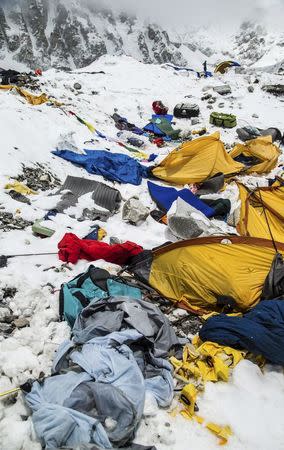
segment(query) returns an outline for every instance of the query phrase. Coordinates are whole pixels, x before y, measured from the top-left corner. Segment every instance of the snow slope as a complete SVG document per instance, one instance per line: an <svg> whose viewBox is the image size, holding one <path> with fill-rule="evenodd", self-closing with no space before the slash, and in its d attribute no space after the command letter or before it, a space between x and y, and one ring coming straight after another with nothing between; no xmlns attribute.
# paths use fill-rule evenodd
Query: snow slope
<svg viewBox="0 0 284 450"><path fill-rule="evenodd" d="M138 126L144 126L151 115L152 100L161 99L171 109L186 96L191 96L188 101L200 104L202 122L193 128L187 121L177 120L177 126L185 130L206 126L209 131L216 131L208 122L211 110L200 99L205 90L225 82L232 86L232 96L218 97L214 110L220 102L224 103L223 111L238 114L239 125L250 124L261 127L275 126L283 130L282 101L261 91L260 84L277 81L278 77L263 73L253 93L248 93L247 86L255 77L231 73L224 76L198 80L194 74L183 75L156 65L144 65L127 56L117 57L105 56L86 68L70 74L49 69L42 77L42 90L66 104L64 109L74 111L81 117L93 124L103 133L115 138L117 131L110 116L115 109ZM0 288L15 287L18 291L8 305L17 316L28 318L30 326L16 331L8 338L0 337L0 393L41 374L49 375L54 351L69 333L67 324L58 322L58 290L62 284L87 268L90 264L82 260L68 269L62 266L56 255L10 258L7 268L1 269ZM42 192L31 198L31 206L16 202L5 193L4 187L9 178L21 173L21 163L29 165L41 162L63 181L68 174L103 181L99 176L90 176L83 170L52 155L51 151L64 139L80 148L102 149L130 154L116 144L100 139L93 145L83 143L93 137L88 129L61 109L47 105L31 106L12 92L0 92L1 154L0 179L0 206L7 211L20 214L26 220L41 219L46 211L52 207L54 199L48 197L49 192ZM234 433L227 445L227 450L284 450L284 377L282 368L266 366L263 371L250 361L243 361L235 369L228 383L207 383L205 391L198 403L200 414L208 420L231 426ZM219 448L216 438L200 425L178 416L174 417L165 410L157 410L152 404L146 404L144 417L137 434L136 442L156 445L158 450L213 450ZM58 242L68 230L82 237L89 231L91 221L78 222L66 215L58 214L48 226L57 230L51 238L41 239L33 235L30 227L23 231L0 232L1 254L56 252ZM19 393L16 403L0 399L0 450L41 450L35 435L29 413ZM107 231L106 243L113 236L134 241L149 249L166 241L165 227L149 217L139 228L123 222L120 211L101 226ZM103 180L108 184L120 189L124 201L136 194L146 206L154 208L144 179L140 186L122 185ZM221 131L223 141L231 145L236 139L235 129ZM147 142L145 153L169 154L172 145L159 150ZM76 214L92 202L89 196L80 199ZM95 264L116 272L116 266L100 261ZM83 85L80 94L72 88L75 81ZM91 75L82 72L101 70L106 74ZM229 189L224 194L236 204L233 194ZM258 177L259 184L266 184L266 178ZM281 173L283 169L281 163L274 173ZM245 177L246 183L252 182L251 177Z"/></svg>

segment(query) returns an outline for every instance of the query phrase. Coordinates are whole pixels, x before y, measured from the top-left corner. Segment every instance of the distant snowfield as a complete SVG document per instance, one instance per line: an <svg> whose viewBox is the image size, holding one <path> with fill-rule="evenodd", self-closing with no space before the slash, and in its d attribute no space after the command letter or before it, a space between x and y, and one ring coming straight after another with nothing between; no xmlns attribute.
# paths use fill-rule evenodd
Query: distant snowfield
<svg viewBox="0 0 284 450"><path fill-rule="evenodd" d="M238 126L249 125L264 127L274 126L283 130L283 104L279 98L272 97L261 90L262 83L280 83L280 77L263 73L252 94L247 91L247 86L256 79L253 75L236 75L233 71L223 76L198 80L193 73L183 75L156 65L144 65L128 57L113 57L105 56L88 67L70 74L52 70L45 72L42 78L42 90L65 104L64 109L73 111L109 136L116 137L117 131L110 116L115 109L138 126L143 127L151 116L151 105L154 100L162 100L171 109L181 101L197 103L201 109L200 124L192 128L187 120L177 120L175 128L190 129L206 126L209 132L217 130L208 124L211 110L206 108L207 103L200 100L205 89L225 83L231 84L232 96L218 98L213 110L219 110L218 103L224 103L222 111L238 115ZM107 149L113 152L131 154L114 143L100 139L93 145L83 143L94 137L86 127L60 109L46 105L32 106L12 92L0 92L1 153L0 176L0 207L14 214L18 208L23 218L31 220L41 219L52 204L47 191L31 197L31 206L17 202L5 194L4 187L9 178L21 173L21 163L31 166L36 162L43 163L63 181L67 175L81 176L104 182L120 190L124 201L136 194L146 206L154 208L145 179L139 187L104 181L102 177L89 175L84 170L50 154L62 140L72 142L81 152L84 148L95 149ZM0 287L16 287L18 292L9 306L17 316L30 318L30 327L17 330L10 338L0 340L0 393L43 373L49 375L54 351L69 334L68 325L58 322L58 292L59 286L90 266L87 261L80 261L69 271L43 270L53 266L60 268L61 264L56 255L36 257L19 257L9 260L8 267L0 270ZM205 391L198 401L200 415L219 424L230 425L234 433L225 447L229 450L284 450L284 378L282 368L268 366L262 371L250 361L242 361L234 370L228 383L207 383ZM219 448L217 439L201 426L180 416L172 417L167 410L157 410L152 404L145 404L145 416L137 433L137 443L156 445L158 450L213 450ZM1 254L56 252L58 243L66 231L71 231L82 237L88 232L91 221L78 222L67 215L59 214L48 225L57 231L51 238L41 239L32 235L31 227L23 231L0 232ZM35 436L31 418L20 394L14 404L0 400L0 450L40 450L41 446ZM107 232L106 242L112 236L133 241L149 249L166 241L165 228L150 217L139 227L123 223L120 212L104 223L100 223ZM169 146L159 150L148 142L145 150L146 154L157 153L166 156L173 147ZM234 130L221 130L222 139L226 144L238 141ZM115 271L117 267L99 260L96 265ZM85 197L78 205L78 211L92 201ZM75 81L83 86L78 95L72 88ZM282 173L283 169L281 163L274 173ZM102 70L105 74L83 74ZM259 182L265 184L265 179L259 176ZM252 177L245 177L246 182L250 182Z"/></svg>

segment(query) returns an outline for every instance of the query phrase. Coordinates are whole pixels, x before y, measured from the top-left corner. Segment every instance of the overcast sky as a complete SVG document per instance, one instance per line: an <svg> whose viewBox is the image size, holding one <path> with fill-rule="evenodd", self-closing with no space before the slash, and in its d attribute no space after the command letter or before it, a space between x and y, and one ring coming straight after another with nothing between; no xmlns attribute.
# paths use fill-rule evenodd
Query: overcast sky
<svg viewBox="0 0 284 450"><path fill-rule="evenodd" d="M178 27L179 23L183 24L196 25L218 22L225 25L238 22L238 23L247 18L254 18L262 22L278 25L283 27L284 7L284 0L200 0L140 0L103 0L105 4L114 9L130 10L143 17L154 19L162 24L176 26ZM97 0L88 0L95 4Z"/></svg>
<svg viewBox="0 0 284 450"><path fill-rule="evenodd" d="M195 25L199 26L214 23L221 27L228 29L232 25L239 25L242 20L249 19L254 19L259 22L270 25L271 28L276 27L283 29L284 7L284 0L189 0L78 0L76 1L88 2L94 6L101 2L113 10L128 11L145 19L149 19L153 22L157 22L164 26L178 29L178 25ZM12 4L22 0L0 0L0 5L5 3ZM47 0L50 2L59 0ZM69 0L71 4L73 0Z"/></svg>

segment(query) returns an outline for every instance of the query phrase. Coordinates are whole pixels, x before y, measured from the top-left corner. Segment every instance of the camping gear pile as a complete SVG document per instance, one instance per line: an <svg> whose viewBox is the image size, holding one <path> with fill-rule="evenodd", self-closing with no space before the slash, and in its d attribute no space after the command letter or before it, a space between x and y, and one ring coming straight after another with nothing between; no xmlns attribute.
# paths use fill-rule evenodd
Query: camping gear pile
<svg viewBox="0 0 284 450"><path fill-rule="evenodd" d="M198 393L202 393L206 382L228 381L232 369L244 358L258 358L260 354L268 363L284 365L284 309L282 305L284 292L284 180L279 177L272 179L269 186L250 188L239 180L238 175L268 174L277 167L281 150L274 142L281 140L281 131L272 127L264 130L249 126L236 129L240 141L228 153L218 131L208 135L206 129L190 130L190 136L202 135L192 140L182 138L182 130L175 127L174 119L190 119L200 116L199 106L194 103L178 103L171 114L161 100L152 102L153 113L145 127L138 127L116 112L112 115L118 138L106 136L72 110L67 113L89 129L96 139L116 143L132 155L88 148L79 153L76 148L58 146L52 153L64 160L85 169L89 174L104 177L106 183L80 177L68 176L63 184L49 171L43 171L43 167L23 168L23 174L8 182L4 188L13 200L29 206L40 191L54 190L46 198L55 202L52 208L47 207L42 217L33 222L0 212L1 229L5 231L31 225L34 235L49 240L56 232L54 218L62 213L73 220L94 222L84 237L68 231L58 243L58 258L65 263L75 264L80 260L92 262L102 260L122 267L118 275L112 275L106 270L91 265L86 271L61 286L59 297L59 316L69 324L72 338L60 344L53 362L52 375L21 387L32 413L36 432L44 448L61 448L93 445L97 448L152 450L156 449L132 443L143 414L145 399L149 398L160 407L171 407L176 383L182 415L203 425L218 437L221 444L225 444L233 431L229 426L210 423L196 413ZM123 243L114 236L109 237L99 221L106 222L119 212L123 221L137 227L151 217L159 222L170 242L150 250L126 239ZM169 309L182 308L189 314L201 316L202 326L197 337L181 339L172 324L154 301L158 296L161 305L170 302ZM140 185L144 179L155 209L151 210L133 191L127 200L117 188L121 184ZM2 89L14 89L33 106L46 103L51 99L44 94L36 96L17 86L17 74L5 74L9 82ZM212 111L208 123L219 128L232 128L237 126L237 116ZM146 151L149 142L160 148L176 141L176 147L155 164L156 155L140 152L137 147ZM237 62L227 61L216 66L215 72L223 74L230 68L239 66ZM233 211L228 189L236 190L239 203ZM220 96L231 93L231 86L224 85L213 88ZM89 203L76 215L81 199L89 195ZM205 61L204 76L210 76ZM170 66L177 71L191 69ZM93 138L88 143L97 144Z"/></svg>

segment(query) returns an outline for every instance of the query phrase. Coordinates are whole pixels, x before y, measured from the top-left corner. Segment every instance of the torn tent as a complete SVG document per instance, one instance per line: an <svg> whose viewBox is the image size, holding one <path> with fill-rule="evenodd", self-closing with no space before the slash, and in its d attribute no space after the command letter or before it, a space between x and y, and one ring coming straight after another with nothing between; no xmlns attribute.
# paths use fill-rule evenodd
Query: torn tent
<svg viewBox="0 0 284 450"><path fill-rule="evenodd" d="M220 73L222 74L226 73L229 68L234 67L238 67L241 65L237 62L228 60L229 61L224 61L216 65L214 72L216 73Z"/></svg>
<svg viewBox="0 0 284 450"><path fill-rule="evenodd" d="M226 345L234 348L247 350L255 355L261 355L274 364L284 365L284 300L267 300L262 301L242 317L227 316L222 314L209 318L205 323L199 333L200 337L203 341L209 341L216 342L221 345Z"/></svg>
<svg viewBox="0 0 284 450"><path fill-rule="evenodd" d="M28 92L20 87L11 85L4 85L0 86L0 89L6 90L10 90L15 89L18 94L25 98L25 100L29 103L33 105L41 105L41 104L46 102L49 100L48 96L44 93L41 94L37 96Z"/></svg>
<svg viewBox="0 0 284 450"><path fill-rule="evenodd" d="M210 217L214 216L214 209L209 206L197 197L188 189L178 190L172 187L161 186L154 183L148 181L148 188L152 199L156 203L160 210L167 212L171 207L174 201L179 197L189 204L203 213L206 217Z"/></svg>
<svg viewBox="0 0 284 450"><path fill-rule="evenodd" d="M158 178L174 184L184 185L190 183L201 183L217 174L221 172L225 175L230 175L238 173L244 169L244 165L233 160L227 153L223 144L220 140L220 133L217 132L211 135L201 137L191 141L187 142L171 152L159 165L152 170L152 174Z"/></svg>
<svg viewBox="0 0 284 450"><path fill-rule="evenodd" d="M148 177L148 169L140 164L134 159L124 154L116 153L112 153L102 150L84 150L86 154L80 154L67 150L57 150L52 152L53 154L73 163L73 164L84 167L88 173L100 175L111 181L116 181L122 183L127 183L135 185L140 185L143 177Z"/></svg>
<svg viewBox="0 0 284 450"><path fill-rule="evenodd" d="M60 260L75 264L80 259L85 259L89 261L94 261L101 259L114 264L123 265L127 263L134 256L138 255L143 249L142 247L134 243L127 241L122 244L116 244L110 245L106 243L87 239L81 239L72 233L66 233L62 239L58 244L59 253L58 254Z"/></svg>
<svg viewBox="0 0 284 450"><path fill-rule="evenodd" d="M284 185L282 181L277 181L270 187L257 188L253 192L240 183L237 183L239 190L239 194L241 202L240 219L236 230L243 236L248 236L269 239L273 238L275 241L284 242Z"/></svg>
<svg viewBox="0 0 284 450"><path fill-rule="evenodd" d="M230 153L230 157L232 157L235 161L239 161L245 164L246 168L245 170L247 174L256 173L260 174L269 172L276 167L280 153L280 149L272 143L272 138L269 134L268 136L263 136L253 139L242 144L237 144Z"/></svg>
<svg viewBox="0 0 284 450"><path fill-rule="evenodd" d="M201 314L207 311L221 310L226 307L244 311L256 305L260 299L264 283L270 269L275 253L272 241L263 239L228 236L198 238L186 241L182 241L161 247L152 251L144 251L132 260L129 271L156 290L163 296L177 304L197 313ZM278 252L284 253L284 244L277 243Z"/></svg>

